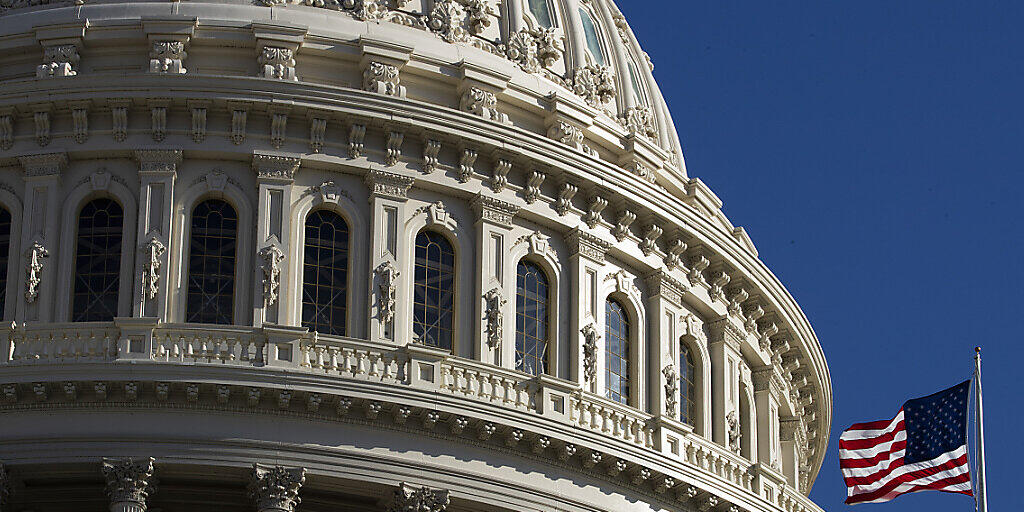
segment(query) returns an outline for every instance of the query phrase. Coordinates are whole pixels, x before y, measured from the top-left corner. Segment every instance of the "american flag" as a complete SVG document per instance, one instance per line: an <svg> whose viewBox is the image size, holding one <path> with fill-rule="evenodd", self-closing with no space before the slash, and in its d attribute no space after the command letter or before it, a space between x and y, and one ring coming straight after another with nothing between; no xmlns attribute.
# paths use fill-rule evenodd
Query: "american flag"
<svg viewBox="0 0 1024 512"><path fill-rule="evenodd" d="M903 494L927 490L934 490L972 495L966 430L970 381L966 381L953 387L928 396L907 401L893 419L854 424L842 433L839 443L841 468L848 490L847 504L889 501Z"/></svg>

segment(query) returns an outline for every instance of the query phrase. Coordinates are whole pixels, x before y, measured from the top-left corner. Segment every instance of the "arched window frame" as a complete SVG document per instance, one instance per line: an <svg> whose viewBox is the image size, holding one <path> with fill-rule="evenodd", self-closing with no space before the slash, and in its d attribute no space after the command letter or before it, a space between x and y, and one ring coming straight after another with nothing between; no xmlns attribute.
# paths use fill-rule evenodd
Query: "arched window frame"
<svg viewBox="0 0 1024 512"><path fill-rule="evenodd" d="M699 401L701 380L699 371L700 365L699 360L700 356L698 351L684 338L679 341L679 353L676 357L679 395L679 413L681 421L696 428L701 415L701 405Z"/></svg>
<svg viewBox="0 0 1024 512"><path fill-rule="evenodd" d="M473 282L473 269L464 256L474 254L473 234L467 230L466 223L456 220L462 215L457 215L452 205L441 201L430 203L420 203L419 207L407 204L406 208L415 209L412 216L406 221L401 243L398 252L403 255L400 267L400 282L404 284L397 289L398 305L405 305L400 312L396 310L395 328L397 333L403 333L411 339L414 335L413 324L413 309L415 269L415 243L417 235L424 229L433 231L445 237L455 252L453 320L453 342L452 353L462 357L474 357L472 340L463 340L462 336L473 331L472 325L465 316L464 311L473 311L474 298L472 293L466 293Z"/></svg>
<svg viewBox="0 0 1024 512"><path fill-rule="evenodd" d="M0 206L8 211L11 217L11 227L7 266L7 282L5 290L5 297L4 306L0 314L3 320L12 320L18 317L18 308L22 301L17 299L19 296L18 292L23 284L20 269L22 260L20 256L22 216L23 204L20 198L13 193L4 188L0 188Z"/></svg>
<svg viewBox="0 0 1024 512"><path fill-rule="evenodd" d="M524 20L527 26L533 29L549 28L543 26L538 18L533 14L530 4L530 0L521 0ZM562 25L560 18L560 7L556 1L550 0L537 0L537 1L546 3L548 8L552 23L550 28L560 28Z"/></svg>
<svg viewBox="0 0 1024 512"><path fill-rule="evenodd" d="M612 273L607 273L602 281L601 293L597 296L604 298L598 305L600 320L600 330L601 340L599 344L598 365L598 392L601 397L606 397L605 381L606 345L606 338L607 331L605 310L608 300L615 300L621 304L630 322L629 342L630 346L629 356L630 360L629 390L630 396L627 405L639 409L647 409L647 358L646 317L640 290L635 283L636 277L623 270Z"/></svg>
<svg viewBox="0 0 1024 512"><path fill-rule="evenodd" d="M627 67L626 74L629 81L629 86L633 89L635 104L639 106L651 106L650 95L647 88L645 77L640 70L638 61L632 52L627 50Z"/></svg>
<svg viewBox="0 0 1024 512"><path fill-rule="evenodd" d="M518 282L518 266L523 263L535 266L540 273L544 275L547 282L547 296L545 305L546 335L545 339L546 347L544 361L546 371L539 373L546 375L557 375L558 347L557 343L558 317L555 313L557 311L558 293L557 283L555 279L556 275L550 271L548 262L535 256L528 255L515 260L515 281L514 286L515 292L512 296L514 302L512 327L514 332L513 343L512 367L517 370L515 354L518 350L516 342L518 338L518 316L519 312L517 308L519 291Z"/></svg>
<svg viewBox="0 0 1024 512"><path fill-rule="evenodd" d="M693 313L686 311L679 318L679 329L680 335L679 344L685 344L690 348L694 358L696 377L695 385L697 409L697 417L691 425L696 433L710 439L711 431L711 358L703 325L698 316ZM678 362L679 356L676 352L674 360Z"/></svg>
<svg viewBox="0 0 1024 512"><path fill-rule="evenodd" d="M563 326L559 324L561 303L569 298L563 297L569 288L561 283L566 276L557 254L550 244L550 238L538 232L530 232L523 230L515 230L508 239L517 241L508 249L507 256L503 258L504 272L507 277L506 296L511 297L509 311L511 327L505 329L502 358L505 367L515 369L515 298L517 290L517 264L524 259L541 267L548 277L549 293L548 313L549 323L549 344L547 352L548 375L568 378L569 347L563 343Z"/></svg>
<svg viewBox="0 0 1024 512"><path fill-rule="evenodd" d="M83 207L92 200L100 198L108 198L118 202L123 211L123 218L117 315L123 317L131 316L135 279L133 273L136 252L136 236L138 207L134 196L125 185L111 177L105 169L93 173L84 181L75 187L65 196L63 204L66 205L62 212L59 251L58 279L56 283L55 297L71 297L74 289L74 272L78 230L79 215ZM71 300L57 300L54 305L55 319L66 322L71 320Z"/></svg>
<svg viewBox="0 0 1024 512"><path fill-rule="evenodd" d="M253 265L254 249L252 238L254 216L250 201L240 187L215 171L202 175L182 192L181 199L175 211L173 228L174 238L168 251L172 256L168 276L175 276L169 289L168 305L169 311L168 317L184 323L187 303L188 258L191 251L190 240L193 211L198 204L208 199L224 200L234 208L238 217L238 233L235 266L236 283L256 282L262 284L262 271ZM253 318L253 287L236 285L233 302L234 306L233 314L234 322L239 325L249 325Z"/></svg>
<svg viewBox="0 0 1024 512"><path fill-rule="evenodd" d="M583 38L581 40L588 63L597 66L609 66L614 68L607 40L605 36L605 31L600 21L601 18L588 6L580 4L579 9L580 21L583 32L580 36ZM586 34L586 21L588 18L594 29L594 35L600 55L595 55Z"/></svg>
<svg viewBox="0 0 1024 512"><path fill-rule="evenodd" d="M298 305L299 309L299 323L303 322L302 313L305 303L304 299L306 279L305 272L306 272L305 251L308 241L305 236L307 224L311 216L320 212L326 212L336 215L345 226L346 244L345 297L345 325L344 332L338 333L322 333L343 336L347 336L352 330L353 317L351 304L352 290L352 276L354 269L352 265L352 255L353 251L351 230L351 226L344 216L330 208L314 208L304 217L301 227L303 233L301 245L296 245L303 260L299 266L303 270L296 281L296 286L299 291L300 300Z"/></svg>
<svg viewBox="0 0 1024 512"><path fill-rule="evenodd" d="M458 253L455 242L443 232L433 229L427 228L419 231L416 236L411 247L413 253L412 292L413 302L412 300L413 314L409 321L415 338L415 327L416 287L420 285L416 280L416 262L420 236L434 235L447 243L452 255L453 262L451 271L452 279L452 289L446 293L451 296L451 321L449 330L451 334L451 347L436 346L436 348L456 353L457 343L456 329L458 322L457 310L460 289L457 282L459 269L458 258Z"/></svg>
<svg viewBox="0 0 1024 512"><path fill-rule="evenodd" d="M291 204L292 216L290 239L296 241L291 246L286 263L288 269L287 276L282 280L283 322L289 325L301 325L301 299L303 280L303 258L305 243L305 223L308 215L314 211L323 209L331 211L341 216L349 226L349 284L347 337L366 338L368 322L359 321L367 316L368 309L367 294L358 292L367 289L368 273L360 270L367 268L366 251L356 249L369 246L368 236L370 229L367 211L341 191L347 189L343 183L334 184L337 190L329 189L323 184L318 187L317 193L304 194Z"/></svg>

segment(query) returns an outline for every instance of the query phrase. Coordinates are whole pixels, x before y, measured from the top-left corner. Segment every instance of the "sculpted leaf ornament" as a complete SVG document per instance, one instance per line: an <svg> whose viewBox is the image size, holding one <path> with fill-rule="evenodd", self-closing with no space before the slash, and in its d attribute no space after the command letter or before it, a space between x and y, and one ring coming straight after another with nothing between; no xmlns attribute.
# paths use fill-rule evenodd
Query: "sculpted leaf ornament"
<svg viewBox="0 0 1024 512"><path fill-rule="evenodd" d="M387 325L393 321L395 313L396 299L396 284L400 273L391 261L386 261L376 268L376 272L379 281L378 288L380 296L380 316L382 324Z"/></svg>
<svg viewBox="0 0 1024 512"><path fill-rule="evenodd" d="M387 512L444 512L450 502L450 493L446 490L436 490L425 487L414 487L403 482L395 492L392 502L388 508Z"/></svg>
<svg viewBox="0 0 1024 512"><path fill-rule="evenodd" d="M147 298L151 300L156 298L159 292L159 282L161 262L161 258L167 249L157 236L153 236L142 246L146 260L143 272L143 285L147 295Z"/></svg>
<svg viewBox="0 0 1024 512"><path fill-rule="evenodd" d="M44 267L44 259L49 257L48 250L38 241L34 241L26 253L26 271L27 275L25 296L28 303L33 303L38 296L39 286L42 281L42 271Z"/></svg>
<svg viewBox="0 0 1024 512"><path fill-rule="evenodd" d="M429 16L427 25L434 32L441 36L443 40L450 43L467 41L469 37L469 33L463 28L462 24L466 17L465 11L462 6L456 0L435 0Z"/></svg>
<svg viewBox="0 0 1024 512"><path fill-rule="evenodd" d="M614 78L610 67L604 66L585 65L576 68L573 73L572 86L574 92L585 99L588 104L595 107L603 106L614 98L616 91Z"/></svg>
<svg viewBox="0 0 1024 512"><path fill-rule="evenodd" d="M109 496L112 507L117 504L133 504L145 511L147 497L155 492L155 487L150 481L154 472L154 458L135 460L128 458L104 458L102 464L102 473L106 481L106 492Z"/></svg>
<svg viewBox="0 0 1024 512"><path fill-rule="evenodd" d="M284 252L280 249L276 243L272 243L259 251L259 255L262 260L261 268L263 272L264 296L264 307L268 307L277 302L280 282L280 277L282 266L282 262L285 256Z"/></svg>
<svg viewBox="0 0 1024 512"><path fill-rule="evenodd" d="M486 303L485 314L486 325L485 328L488 346L493 349L500 345L502 334L503 317L501 308L506 304L506 301L497 287L487 292L484 298Z"/></svg>
<svg viewBox="0 0 1024 512"><path fill-rule="evenodd" d="M593 382L597 374L597 343L600 338L597 329L592 322L580 330L584 338L583 348L584 356L584 375L586 382Z"/></svg>
<svg viewBox="0 0 1024 512"><path fill-rule="evenodd" d="M663 368L662 372L665 378L665 383L664 387L665 393L665 413L672 416L676 416L679 394L679 376L675 369L674 364L670 364Z"/></svg>
<svg viewBox="0 0 1024 512"><path fill-rule="evenodd" d="M296 467L270 466L254 464L253 468L252 479L248 487L248 493L250 497L254 501L259 512L293 512L295 508L301 501L298 495L301 487L305 481L305 469Z"/></svg>

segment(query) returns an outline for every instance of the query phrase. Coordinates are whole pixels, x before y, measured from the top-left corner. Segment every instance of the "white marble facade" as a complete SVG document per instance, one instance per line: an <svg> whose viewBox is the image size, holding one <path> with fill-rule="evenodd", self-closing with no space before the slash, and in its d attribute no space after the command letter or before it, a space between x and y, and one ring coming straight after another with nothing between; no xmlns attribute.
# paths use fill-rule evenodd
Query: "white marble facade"
<svg viewBox="0 0 1024 512"><path fill-rule="evenodd" d="M0 247L7 239L0 368L0 511L109 510L597 511L820 511L807 497L827 448L832 398L827 364L815 334L793 298L761 262L748 235L724 216L720 199L685 169L676 132L652 74L652 65L617 7L610 0L260 0L31 2L0 0ZM426 232L451 250L450 311L427 335L418 305L417 239ZM311 217L341 218L345 227L344 277L329 299L309 299ZM197 267L211 264L195 236L207 203L230 210L231 221L217 265L216 294L190 296ZM545 278L545 315L523 321L521 261ZM523 322L546 325L533 367L524 364ZM303 312L310 302L333 311L332 326L310 329ZM89 259L105 243L107 260Z"/></svg>

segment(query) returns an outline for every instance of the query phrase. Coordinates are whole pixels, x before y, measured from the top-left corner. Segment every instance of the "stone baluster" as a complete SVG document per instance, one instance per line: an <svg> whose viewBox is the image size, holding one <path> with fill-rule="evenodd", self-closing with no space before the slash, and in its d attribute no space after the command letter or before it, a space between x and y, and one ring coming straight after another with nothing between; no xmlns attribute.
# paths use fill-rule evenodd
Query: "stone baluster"
<svg viewBox="0 0 1024 512"><path fill-rule="evenodd" d="M253 465L253 471L248 489L249 496L255 503L257 512L294 512L295 508L301 501L299 491L305 480L305 469L298 467L270 466L258 464Z"/></svg>
<svg viewBox="0 0 1024 512"><path fill-rule="evenodd" d="M146 499L155 492L155 486L150 482L154 472L154 459L150 458L137 460L129 458L104 458L102 464L102 472L106 482L106 491L110 500L110 512L145 512L147 508Z"/></svg>

